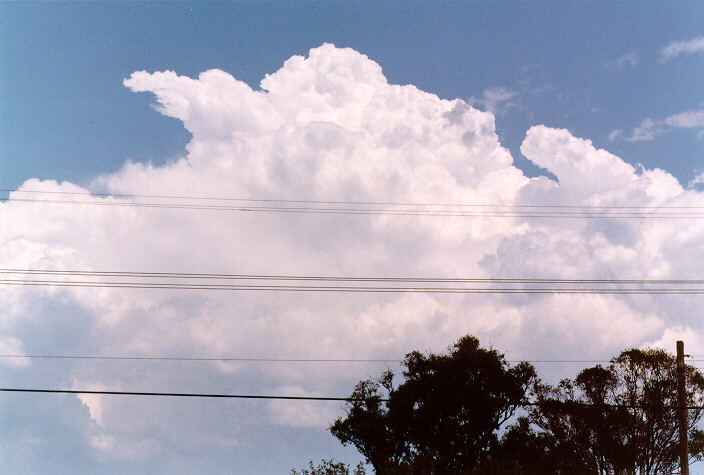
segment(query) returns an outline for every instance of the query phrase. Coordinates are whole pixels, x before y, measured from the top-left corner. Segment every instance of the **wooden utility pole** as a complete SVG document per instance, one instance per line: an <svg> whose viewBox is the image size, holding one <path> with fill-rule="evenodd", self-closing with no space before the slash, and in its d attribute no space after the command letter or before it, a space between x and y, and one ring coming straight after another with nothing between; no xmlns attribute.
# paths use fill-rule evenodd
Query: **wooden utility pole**
<svg viewBox="0 0 704 475"><path fill-rule="evenodd" d="M677 352L676 356L677 392L677 416L679 428L679 444L680 466L680 475L689 475L688 454L687 425L687 411L686 394L685 377L684 354L684 345L683 341L676 341Z"/></svg>

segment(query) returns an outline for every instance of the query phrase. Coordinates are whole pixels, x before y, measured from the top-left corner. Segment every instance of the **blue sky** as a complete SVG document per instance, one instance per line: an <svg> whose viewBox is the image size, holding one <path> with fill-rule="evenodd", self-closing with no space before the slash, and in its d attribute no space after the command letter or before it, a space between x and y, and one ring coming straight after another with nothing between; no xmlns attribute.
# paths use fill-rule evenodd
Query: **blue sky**
<svg viewBox="0 0 704 475"><path fill-rule="evenodd" d="M701 219L620 219L391 216L251 213L138 207L142 195L413 203L487 203L516 206L704 207L704 4L700 2L257 2L238 3L100 2L1 2L0 7L0 188L46 194L0 194L0 268L282 275L505 277L584 279L701 279L704 227ZM374 294L227 292L0 285L0 354L303 358L397 358L414 349L440 351L468 332L516 359L608 359L627 347L659 346L673 351L675 339L684 339L691 354L704 354L704 333L699 296ZM339 405L178 400L3 394L0 398L0 463L17 472L106 473L282 473L327 456L355 463L360 455L339 445L325 429L341 412ZM54 361L0 359L0 378L7 386L346 396L358 380L378 374L380 365L323 366L217 363ZM96 207L21 201L102 190L121 196L89 198ZM539 368L548 379L574 375L575 367Z"/></svg>
<svg viewBox="0 0 704 475"><path fill-rule="evenodd" d="M265 74L276 70L285 59L326 42L354 48L379 62L390 82L413 85L447 99L481 97L484 90L502 88L516 93L517 106L497 116L497 129L519 165L528 166L518 150L528 126L538 124L566 128L633 163L665 168L686 183L701 167L702 141L692 129L676 130L645 142L608 141L608 134L617 128L629 132L646 118L661 119L683 111L701 108L704 97L702 53L684 55L662 64L659 50L671 42L700 36L704 6L699 2L663 2L455 3L321 3L13 3L0 4L1 80L3 95L0 114L2 186L11 189L30 177L65 179L85 183L98 173L117 170L125 159L160 162L179 153L189 137L178 122L155 116L146 106L152 99L131 93L122 86L122 79L137 70L172 70L191 76L211 68L223 69L256 88ZM632 54L637 64L615 61Z"/></svg>

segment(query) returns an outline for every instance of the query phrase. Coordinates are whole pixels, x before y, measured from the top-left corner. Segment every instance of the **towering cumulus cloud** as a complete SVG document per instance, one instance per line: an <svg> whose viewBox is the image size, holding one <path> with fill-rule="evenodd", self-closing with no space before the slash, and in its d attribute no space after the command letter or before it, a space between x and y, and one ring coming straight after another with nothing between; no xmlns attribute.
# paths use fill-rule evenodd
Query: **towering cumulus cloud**
<svg viewBox="0 0 704 475"><path fill-rule="evenodd" d="M539 126L529 129L520 152L558 179L525 177L499 142L492 113L479 111L462 100L445 100L410 85L389 85L379 65L356 51L327 44L290 59L255 89L220 70L205 71L196 80L170 72L135 72L123 83L133 91L155 94L158 112L181 121L192 135L183 157L161 166L129 162L117 173L97 177L88 190L72 184L30 179L0 207L0 264L1 268L285 275L604 279L684 279L701 277L704 224L694 219L594 218L589 210L643 207L704 206L703 194L684 188L666 171L638 169L562 129ZM0 353L104 354L127 356L241 356L259 358L396 358L414 348L439 350L469 331L516 358L604 358L630 345L666 344L683 335L694 353L703 333L697 296L558 294L475 294L294 292L16 286L0 285ZM270 450L281 425L298 432L326 426L340 407L315 403L202 403L93 396L35 400L36 413L0 436L10 448L46 442L53 432L41 431L31 418L43 417L73 434L77 444L103 460L147 461L168 454L174 461L210 456L240 461ZM83 388L271 394L345 395L356 380L378 372L377 366L226 363L113 363L78 360L47 369L46 362L13 362L0 370L6 384ZM132 195L231 198L223 201L179 199L179 208L132 206L141 203L173 203L165 198L139 198ZM21 201L31 197L93 203L63 204ZM34 194L22 192L108 193L112 196L69 194ZM263 212L281 205L308 212ZM298 202L237 202L233 199L296 200ZM348 209L349 213L311 212L310 208ZM8 397L2 404L27 404ZM576 207L536 209L536 205ZM565 210L582 212L565 218Z"/></svg>

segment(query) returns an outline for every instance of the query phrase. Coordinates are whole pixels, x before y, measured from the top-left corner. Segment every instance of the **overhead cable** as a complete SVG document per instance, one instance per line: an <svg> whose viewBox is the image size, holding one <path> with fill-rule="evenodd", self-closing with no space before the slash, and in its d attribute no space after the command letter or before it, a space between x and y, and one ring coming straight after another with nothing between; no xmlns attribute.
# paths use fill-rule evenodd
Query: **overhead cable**
<svg viewBox="0 0 704 475"><path fill-rule="evenodd" d="M146 198L173 199L201 201L226 201L243 202L286 203L325 204L336 204L382 206L436 206L459 207L502 208L552 208L583 209L700 209L704 210L704 206L673 206L669 205L647 206L632 205L628 206L608 205L554 205L479 203L415 202L383 201L360 201L296 199L263 199L235 197L211 197L153 194L122 194L110 193L55 191L16 189L0 189L0 192L9 193L43 194L81 196L91 196L105 198Z"/></svg>
<svg viewBox="0 0 704 475"><path fill-rule="evenodd" d="M501 209L502 205L497 205L495 209L486 211L480 210L466 211L455 209L401 208L371 208L292 206L270 206L252 205L244 206L195 204L189 203L171 203L81 200L59 200L24 198L9 198L4 202L20 202L117 207L223 211L307 214L356 215L451 217L518 218L566 218L589 219L632 219L636 218L653 219L704 219L704 212L684 211L674 211L675 208L641 208L641 211L633 211L628 208L604 208L600 211L562 211L551 209L542 212L537 205L523 211L520 206ZM627 211L615 211L621 209Z"/></svg>
<svg viewBox="0 0 704 475"><path fill-rule="evenodd" d="M194 361L237 362L310 363L402 363L404 359L355 359L333 358L263 358L241 357L159 357L137 356L113 356L91 355L40 355L0 354L0 358L52 359L76 359L105 360L135 360L158 361ZM521 362L538 363L609 363L611 360L506 360L507 363L517 363Z"/></svg>
<svg viewBox="0 0 704 475"><path fill-rule="evenodd" d="M398 359L342 359L328 358L324 359L318 358L262 358L240 357L151 357L129 356L111 356L89 355L31 355L1 354L0 358L17 358L40 359L80 359L103 360L131 360L164 361L200 361L231 362L259 362L306 363L310 362L333 363L399 363L403 361Z"/></svg>
<svg viewBox="0 0 704 475"><path fill-rule="evenodd" d="M432 283L489 283L522 284L642 284L646 285L656 284L671 285L689 284L693 285L704 284L704 279L571 279L549 278L494 278L442 277L362 276L300 275L246 274L198 273L166 272L118 271L68 270L48 269L34 269L0 268L0 274L12 274L58 276L111 277L128 278L202 279L217 280L316 281L353 282L397 282Z"/></svg>
<svg viewBox="0 0 704 475"><path fill-rule="evenodd" d="M268 285L244 284L240 285L230 284L201 284L162 282L109 282L87 281L70 281L15 279L0 279L0 285L21 286L43 286L81 288L118 288L141 289L196 290L221 291L266 291L289 292L329 292L352 293L403 293L412 292L454 294L582 294L647 295L699 295L704 294L704 288L538 288L442 287L339 286Z"/></svg>
<svg viewBox="0 0 704 475"><path fill-rule="evenodd" d="M257 399L297 400L314 401L345 401L349 402L360 401L364 401L365 399L354 398L350 397L327 397L305 396L284 396L233 394L188 393L154 392L111 391L87 390L48 389L8 388L0 388L0 391L7 392L32 393L53 393L76 394L118 395L145 396L179 397L216 398ZM388 399L380 399L384 402Z"/></svg>
<svg viewBox="0 0 704 475"><path fill-rule="evenodd" d="M116 391L92 390L41 389L34 388L0 388L0 392L29 393L80 394L142 396L175 397L200 398L216 398L282 400L314 401L323 402L327 401L350 402L365 402L370 401L389 402L389 398L362 398L348 397L314 396L268 395L192 393L156 392ZM493 401L489 403L482 401L478 401L474 403L468 401L464 404L480 406L490 404L496 404L516 407L541 406L567 406L590 407L606 409L626 408L631 409L666 409L677 410L676 406L630 404L588 403L573 401L559 401L555 400L529 401L524 400L515 402L509 401ZM704 410L704 406L685 406L689 410Z"/></svg>

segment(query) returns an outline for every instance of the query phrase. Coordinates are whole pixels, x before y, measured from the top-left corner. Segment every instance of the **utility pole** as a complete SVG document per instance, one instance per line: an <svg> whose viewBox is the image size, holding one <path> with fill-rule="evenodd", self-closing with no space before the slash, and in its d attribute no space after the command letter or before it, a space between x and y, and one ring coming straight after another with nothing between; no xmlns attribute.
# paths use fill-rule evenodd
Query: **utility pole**
<svg viewBox="0 0 704 475"><path fill-rule="evenodd" d="M687 413L684 358L684 345L683 341L676 341L677 352L676 357L677 391L677 416L679 428L679 444L680 466L680 475L689 475L688 454L687 425Z"/></svg>

